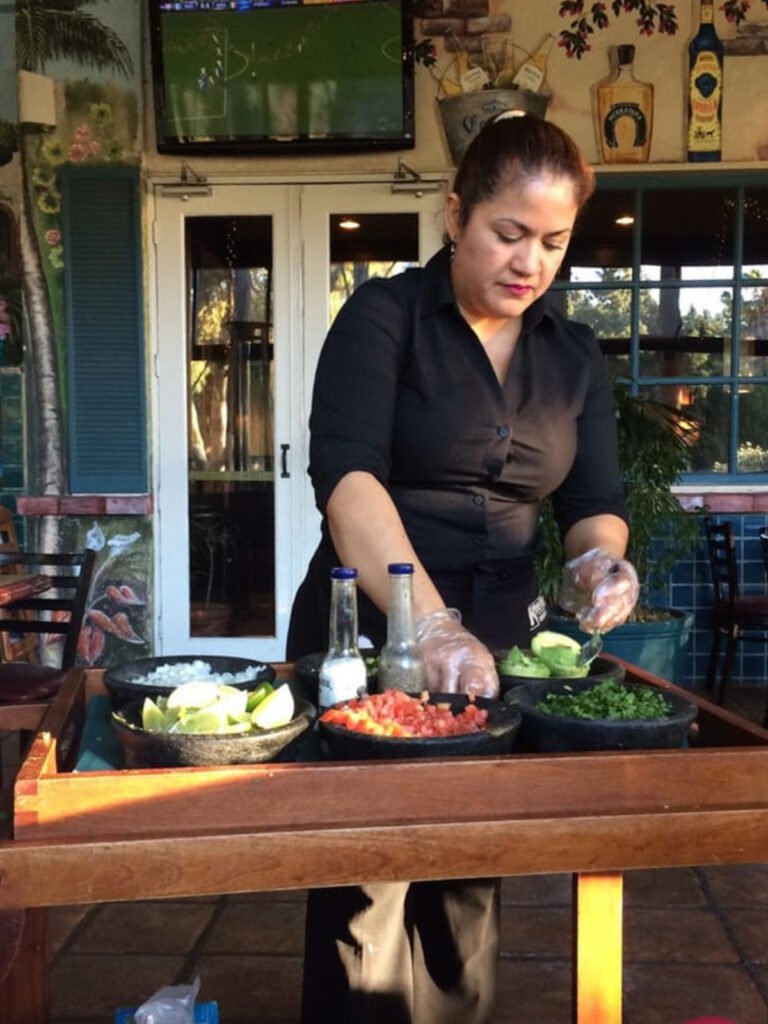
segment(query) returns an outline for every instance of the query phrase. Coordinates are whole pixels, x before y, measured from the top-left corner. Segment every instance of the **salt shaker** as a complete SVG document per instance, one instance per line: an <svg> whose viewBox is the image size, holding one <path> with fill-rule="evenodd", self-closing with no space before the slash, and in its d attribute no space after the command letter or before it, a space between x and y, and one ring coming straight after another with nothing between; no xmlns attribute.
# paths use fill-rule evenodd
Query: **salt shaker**
<svg viewBox="0 0 768 1024"><path fill-rule="evenodd" d="M357 585L358 569L347 567L336 567L331 570L331 603L329 633L329 648L321 664L319 678L318 706L321 714L333 704L360 696L366 692L366 667L358 648Z"/></svg>
<svg viewBox="0 0 768 1024"><path fill-rule="evenodd" d="M393 563L388 566L389 580L389 596L387 626L387 640L381 651L378 666L378 686L380 690L396 689L415 694L421 693L426 687L426 669L424 659L415 640L415 632L413 606L413 576L414 568L411 563Z"/></svg>

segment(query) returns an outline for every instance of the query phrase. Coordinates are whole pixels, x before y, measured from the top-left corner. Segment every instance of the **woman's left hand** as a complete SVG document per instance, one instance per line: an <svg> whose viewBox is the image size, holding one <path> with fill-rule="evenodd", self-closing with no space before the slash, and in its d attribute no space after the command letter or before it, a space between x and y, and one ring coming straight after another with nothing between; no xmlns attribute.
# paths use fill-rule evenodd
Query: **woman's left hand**
<svg viewBox="0 0 768 1024"><path fill-rule="evenodd" d="M607 631L625 622L636 605L639 595L639 584L636 571L631 563L625 559L620 559L600 548L595 548L566 563L558 602L562 608L575 614L582 629L590 633Z"/></svg>

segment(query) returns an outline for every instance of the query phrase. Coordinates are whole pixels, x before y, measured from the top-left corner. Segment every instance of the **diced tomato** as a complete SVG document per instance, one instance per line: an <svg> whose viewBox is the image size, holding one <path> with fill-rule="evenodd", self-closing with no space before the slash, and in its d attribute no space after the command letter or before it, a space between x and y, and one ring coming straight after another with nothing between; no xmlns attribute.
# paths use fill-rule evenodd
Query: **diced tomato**
<svg viewBox="0 0 768 1024"><path fill-rule="evenodd" d="M425 691L418 699L399 690L390 690L354 699L341 706L327 710L320 720L366 734L399 737L433 738L464 734L481 730L487 726L488 710L478 708L471 694L465 709L455 714L448 702L429 703L429 694Z"/></svg>

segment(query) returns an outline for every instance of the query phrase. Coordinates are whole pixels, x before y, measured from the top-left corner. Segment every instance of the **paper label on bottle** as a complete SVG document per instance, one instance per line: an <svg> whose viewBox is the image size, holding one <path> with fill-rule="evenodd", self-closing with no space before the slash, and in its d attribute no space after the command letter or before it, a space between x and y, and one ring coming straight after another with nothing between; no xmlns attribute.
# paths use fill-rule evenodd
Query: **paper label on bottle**
<svg viewBox="0 0 768 1024"><path fill-rule="evenodd" d="M518 87L533 92L538 92L543 82L544 76L544 70L531 61L523 64L513 78L513 84Z"/></svg>
<svg viewBox="0 0 768 1024"><path fill-rule="evenodd" d="M628 102L619 102L611 106L603 122L603 135L606 146L610 148L619 148L619 142L616 132L617 123L623 118L627 118L634 124L634 137L631 143L632 148L642 148L648 140L648 126L645 114L638 103Z"/></svg>
<svg viewBox="0 0 768 1024"><path fill-rule="evenodd" d="M690 111L688 133L688 147L690 151L697 152L719 151L721 147L721 125L719 116L722 88L722 68L717 54L711 51L703 51L697 55L690 72L689 87L689 97Z"/></svg>
<svg viewBox="0 0 768 1024"><path fill-rule="evenodd" d="M478 91L490 84L489 76L483 68L478 66L474 66L467 69L461 76L461 85L464 92Z"/></svg>
<svg viewBox="0 0 768 1024"><path fill-rule="evenodd" d="M361 657L350 656L324 660L320 668L318 694L318 705L321 712L336 703L358 697L366 692L367 684L367 675L365 665Z"/></svg>

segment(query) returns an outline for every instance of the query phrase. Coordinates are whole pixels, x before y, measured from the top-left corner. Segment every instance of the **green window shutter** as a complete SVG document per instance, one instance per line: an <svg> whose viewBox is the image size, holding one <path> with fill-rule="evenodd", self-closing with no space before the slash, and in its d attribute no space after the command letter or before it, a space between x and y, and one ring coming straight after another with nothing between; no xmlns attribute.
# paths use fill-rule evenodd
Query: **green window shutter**
<svg viewBox="0 0 768 1024"><path fill-rule="evenodd" d="M69 489L71 493L144 493L148 490L147 447L139 171L132 167L76 167L70 165L61 170L68 386Z"/></svg>

